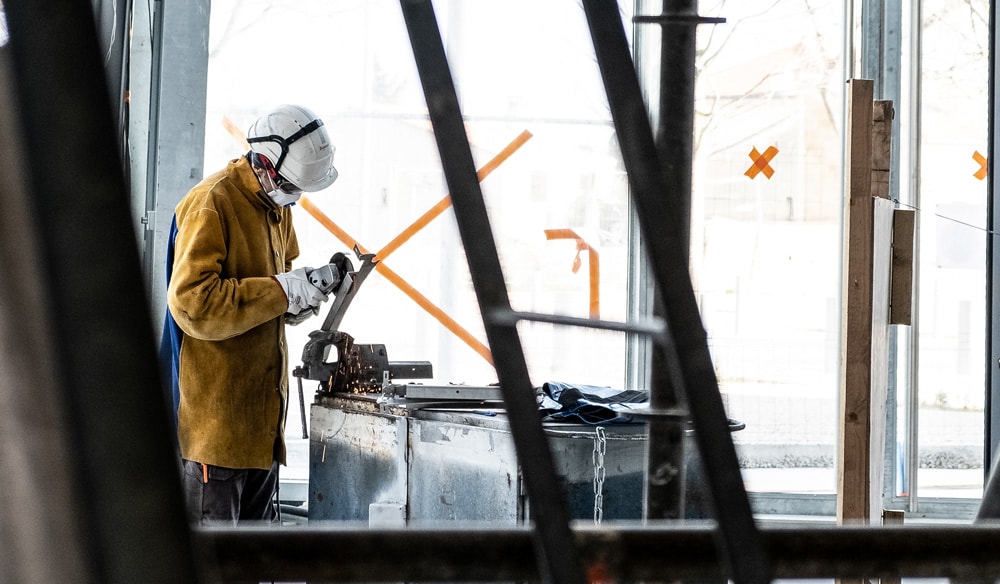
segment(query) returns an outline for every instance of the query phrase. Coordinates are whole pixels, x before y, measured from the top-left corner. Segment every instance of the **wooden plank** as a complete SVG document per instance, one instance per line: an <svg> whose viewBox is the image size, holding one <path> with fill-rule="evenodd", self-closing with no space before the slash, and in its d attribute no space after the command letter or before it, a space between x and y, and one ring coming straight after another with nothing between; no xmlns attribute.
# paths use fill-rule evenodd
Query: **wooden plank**
<svg viewBox="0 0 1000 584"><path fill-rule="evenodd" d="M872 193L872 156L873 84L871 80L854 79L848 82L849 104L847 119L847 167L845 207L845 274L842 304L842 368L840 397L841 429L838 445L837 519L839 524L866 523L870 509L869 488L870 460L869 456L871 360L873 214Z"/></svg>
<svg viewBox="0 0 1000 584"><path fill-rule="evenodd" d="M882 511L882 522L883 526L902 526L904 523L904 512L899 510L892 510L886 509ZM880 579L880 584L901 584L901 578L897 576L898 577L884 577Z"/></svg>
<svg viewBox="0 0 1000 584"><path fill-rule="evenodd" d="M905 512L901 510L894 510L884 509L882 512L882 524L886 526L894 526L903 525L904 523Z"/></svg>
<svg viewBox="0 0 1000 584"><path fill-rule="evenodd" d="M890 324L911 325L912 320L913 263L915 222L915 210L895 209L893 222L891 293L890 302Z"/></svg>
<svg viewBox="0 0 1000 584"><path fill-rule="evenodd" d="M871 363L869 441L869 484L868 488L870 505L868 517L872 524L877 525L880 519L881 501L883 488L886 435L886 422L888 390L889 326L893 223L895 203L889 199L874 197L872 282Z"/></svg>
<svg viewBox="0 0 1000 584"><path fill-rule="evenodd" d="M874 102L872 116L872 150L871 155L872 181L871 196L887 199L890 198L891 141L892 137L892 121L894 117L893 104L891 100L879 100Z"/></svg>
<svg viewBox="0 0 1000 584"><path fill-rule="evenodd" d="M871 194L873 203L871 333L871 352L869 403L868 456L868 501L867 518L873 525L878 523L883 491L888 385L889 334L893 223L895 203L890 200L890 181L893 105L892 100L876 100L872 107Z"/></svg>

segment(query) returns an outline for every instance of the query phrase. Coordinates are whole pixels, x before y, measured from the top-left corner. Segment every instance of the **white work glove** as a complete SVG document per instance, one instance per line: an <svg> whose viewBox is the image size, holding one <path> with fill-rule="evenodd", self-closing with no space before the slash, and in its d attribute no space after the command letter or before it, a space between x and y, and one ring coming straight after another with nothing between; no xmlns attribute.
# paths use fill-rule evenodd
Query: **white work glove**
<svg viewBox="0 0 1000 584"><path fill-rule="evenodd" d="M312 269L303 267L284 273L273 276L282 287L288 300L288 308L287 312L296 315L304 311L309 311L317 307L328 299L328 295L322 291L310 282L307 273Z"/></svg>
<svg viewBox="0 0 1000 584"><path fill-rule="evenodd" d="M297 314L293 314L288 311L285 315L285 323L293 326L298 325L312 317L319 314L319 307L314 307L308 310L303 310Z"/></svg>

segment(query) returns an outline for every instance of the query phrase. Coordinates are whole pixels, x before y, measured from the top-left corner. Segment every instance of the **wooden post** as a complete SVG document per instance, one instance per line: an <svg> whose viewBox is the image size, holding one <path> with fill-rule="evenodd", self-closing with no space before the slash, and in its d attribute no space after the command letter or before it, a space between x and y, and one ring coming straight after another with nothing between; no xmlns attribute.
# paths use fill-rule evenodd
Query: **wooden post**
<svg viewBox="0 0 1000 584"><path fill-rule="evenodd" d="M849 80L849 105L847 119L847 190L845 204L845 240L846 246L842 311L842 347L840 409L842 418L838 449L837 519L839 524L866 522L869 512L870 427L871 351L873 216L872 193L872 148L873 82L869 80Z"/></svg>
<svg viewBox="0 0 1000 584"><path fill-rule="evenodd" d="M893 265L904 262L906 252L901 247L898 258L893 251L894 224L897 220L895 203L889 199L892 111L892 101L872 101L872 81L852 79L849 83L850 98L847 124L848 138L848 169L845 208L845 256L843 310L842 384L840 398L842 420L838 456L837 520L840 525L877 523L883 488L883 462L885 450L890 310ZM864 580L838 580L842 583L861 584ZM907 235L901 232L899 240L901 245ZM909 294L903 288L900 283L899 294ZM910 254L912 259L912 228Z"/></svg>
<svg viewBox="0 0 1000 584"><path fill-rule="evenodd" d="M865 524L877 520L882 488L882 461L886 436L884 425L887 389L889 302L894 204L888 198L892 105L890 101L872 101L872 81L853 80L849 82L850 104L848 115L848 170L845 215L846 243L843 312L843 339L841 405L842 423L838 455L838 484L837 517L840 524Z"/></svg>
<svg viewBox="0 0 1000 584"><path fill-rule="evenodd" d="M887 417L890 302L891 288L893 225L895 203L890 200L891 137L894 114L892 101L879 99L873 103L872 122L872 202L873 206L872 263L871 281L872 289L871 333L872 343L869 401L869 420L868 521L878 524L884 483L884 456L887 437L885 422Z"/></svg>
<svg viewBox="0 0 1000 584"><path fill-rule="evenodd" d="M904 512L899 510L889 510L887 509L882 511L882 524L885 526L902 526L904 522ZM901 584L901 577L884 577L880 579L880 584Z"/></svg>

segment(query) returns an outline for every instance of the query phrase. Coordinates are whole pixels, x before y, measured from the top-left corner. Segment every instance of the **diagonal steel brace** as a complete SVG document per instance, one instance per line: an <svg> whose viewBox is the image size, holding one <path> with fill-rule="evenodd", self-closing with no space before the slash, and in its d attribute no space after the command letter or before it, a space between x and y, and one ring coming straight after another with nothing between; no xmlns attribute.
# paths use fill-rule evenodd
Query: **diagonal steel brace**
<svg viewBox="0 0 1000 584"><path fill-rule="evenodd" d="M507 414L517 457L522 470L531 509L539 569L544 581L566 584L583 584L586 580L569 525L569 511L565 493L558 480L549 444L543 429L515 322L498 322L489 315L511 310L506 286L459 104L433 7L430 0L401 0L401 6L420 78L472 279L479 303Z"/></svg>

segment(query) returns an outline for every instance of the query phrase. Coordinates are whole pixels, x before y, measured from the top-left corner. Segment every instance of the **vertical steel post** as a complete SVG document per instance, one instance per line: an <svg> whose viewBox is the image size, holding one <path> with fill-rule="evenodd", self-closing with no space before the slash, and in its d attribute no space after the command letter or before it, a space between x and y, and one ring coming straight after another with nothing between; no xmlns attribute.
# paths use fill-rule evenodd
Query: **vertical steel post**
<svg viewBox="0 0 1000 584"><path fill-rule="evenodd" d="M661 28L659 108L656 143L671 208L676 217L679 251L686 264L690 254L690 225L694 122L695 34L697 21L664 21L659 23ZM646 519L673 519L684 517L685 485L684 441L687 420L675 417L653 417L649 420L645 501L644 511ZM654 410L680 410L686 407L684 397L671 381L669 371L679 365L669 362L668 356L662 349L654 348L651 360L650 408ZM697 15L697 4L694 0L663 0L663 15ZM666 320L666 310L658 291L654 296L653 314Z"/></svg>
<svg viewBox="0 0 1000 584"><path fill-rule="evenodd" d="M988 477L992 475L994 466L1000 457L1000 327L995 322L1000 313L1000 246L996 245L995 237L986 237L987 279L986 332L987 336L986 363L985 452L985 472ZM1000 80L997 73L1000 68L1000 57L997 39L1000 26L996 0L990 0L989 9L989 69L988 102L987 203L987 225L990 233L997 233L1000 229L1000 214L998 210L999 186L1000 176L996 171L996 162L999 125L995 122L1000 114L1000 101L997 90Z"/></svg>

